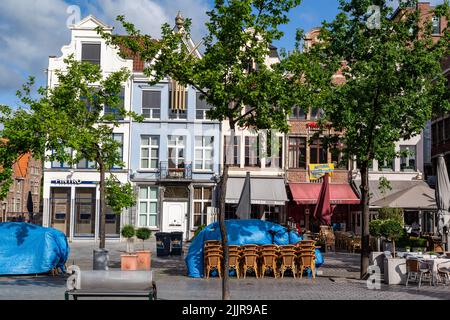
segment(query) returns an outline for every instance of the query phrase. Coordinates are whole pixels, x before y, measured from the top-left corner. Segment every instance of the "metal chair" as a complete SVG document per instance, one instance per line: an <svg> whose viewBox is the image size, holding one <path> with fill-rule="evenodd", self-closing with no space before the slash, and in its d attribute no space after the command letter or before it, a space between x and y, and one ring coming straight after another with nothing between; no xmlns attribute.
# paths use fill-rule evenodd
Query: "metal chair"
<svg viewBox="0 0 450 320"><path fill-rule="evenodd" d="M284 274L287 270L291 270L293 274L293 277L296 278L297 269L296 262L296 255L294 250L289 251L285 250L286 251L281 251L281 266L280 270L281 274L281 277L284 278Z"/></svg>
<svg viewBox="0 0 450 320"><path fill-rule="evenodd" d="M300 254L299 259L299 265L300 265L299 269L300 275L301 279L305 270L310 269L312 273L313 278L314 280L316 275L315 268L315 255L316 254L312 253L305 252Z"/></svg>
<svg viewBox="0 0 450 320"><path fill-rule="evenodd" d="M418 283L418 288L420 288L423 276L429 276L430 284L431 285L432 278L432 274L430 269L428 265L425 261L417 259L418 258L410 258L406 260L407 277L406 284L407 287L410 280L419 282Z"/></svg>

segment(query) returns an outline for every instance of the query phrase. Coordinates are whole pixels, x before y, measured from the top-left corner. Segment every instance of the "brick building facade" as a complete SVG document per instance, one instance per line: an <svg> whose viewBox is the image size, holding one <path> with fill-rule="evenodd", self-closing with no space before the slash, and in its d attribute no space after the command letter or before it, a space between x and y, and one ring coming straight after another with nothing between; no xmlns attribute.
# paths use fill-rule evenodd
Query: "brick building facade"
<svg viewBox="0 0 450 320"><path fill-rule="evenodd" d="M28 153L19 157L19 158L13 166L13 183L11 186L6 198L2 202L1 213L2 211L1 220L4 221L27 221L39 223L40 215L41 184L42 174L42 163L31 156L32 154ZM29 213L32 204L32 217Z"/></svg>

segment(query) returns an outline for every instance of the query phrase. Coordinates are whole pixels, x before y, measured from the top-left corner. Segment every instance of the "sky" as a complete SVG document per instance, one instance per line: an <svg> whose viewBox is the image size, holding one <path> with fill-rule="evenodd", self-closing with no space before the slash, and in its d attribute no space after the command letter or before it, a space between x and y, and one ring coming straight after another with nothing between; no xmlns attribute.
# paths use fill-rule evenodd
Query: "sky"
<svg viewBox="0 0 450 320"><path fill-rule="evenodd" d="M192 35L194 42L199 41L204 34L207 17L206 13L212 6L214 0L33 0L2 0L0 8L0 103L15 107L19 106L19 102L15 95L16 91L25 83L29 76L35 77L37 86L44 86L46 82L45 70L48 65L48 56L61 56L61 46L69 44L70 40L70 31L67 26L88 15L92 14L107 24L115 27L115 32L125 34L115 19L117 15L125 15L128 21L132 21L139 29L153 37L159 37L161 23L168 22L174 25L174 18L179 10L184 16L192 19ZM281 40L274 43L280 49L292 50L294 46L296 29L301 28L307 31L320 25L323 20L331 21L338 12L338 0L303 0L301 5L290 12L290 23L280 28L286 34ZM444 0L431 0L432 3L438 3Z"/></svg>

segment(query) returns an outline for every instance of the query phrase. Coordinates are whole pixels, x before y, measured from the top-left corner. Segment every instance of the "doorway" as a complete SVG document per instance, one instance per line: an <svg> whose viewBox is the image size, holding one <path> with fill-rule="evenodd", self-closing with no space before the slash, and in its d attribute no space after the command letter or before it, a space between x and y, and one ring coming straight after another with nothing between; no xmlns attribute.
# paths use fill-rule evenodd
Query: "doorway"
<svg viewBox="0 0 450 320"><path fill-rule="evenodd" d="M188 202L171 202L167 201L163 203L163 232L183 232L185 239L187 236L186 230L187 222L187 212Z"/></svg>
<svg viewBox="0 0 450 320"><path fill-rule="evenodd" d="M71 193L71 188L52 188L50 201L51 205L51 219L50 223L51 227L61 231L67 236L69 236L70 230L69 228L70 224L70 215L71 207L70 209Z"/></svg>
<svg viewBox="0 0 450 320"><path fill-rule="evenodd" d="M75 222L74 237L94 237L95 233L95 229L96 189L94 188L76 188L75 197Z"/></svg>

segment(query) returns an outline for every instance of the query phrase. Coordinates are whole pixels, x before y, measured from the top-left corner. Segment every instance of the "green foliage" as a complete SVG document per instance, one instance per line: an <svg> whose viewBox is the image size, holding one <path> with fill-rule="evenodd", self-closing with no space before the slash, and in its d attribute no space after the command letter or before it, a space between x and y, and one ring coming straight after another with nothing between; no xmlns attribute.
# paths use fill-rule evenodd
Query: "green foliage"
<svg viewBox="0 0 450 320"><path fill-rule="evenodd" d="M133 190L131 183L122 184L116 179L111 177L106 180L106 201L108 206L112 209L115 214L120 214L124 208L130 208L136 204L136 196Z"/></svg>
<svg viewBox="0 0 450 320"><path fill-rule="evenodd" d="M151 230L143 227L144 228L141 228L137 229L136 233L136 237L141 240L144 241L150 238L151 234Z"/></svg>
<svg viewBox="0 0 450 320"><path fill-rule="evenodd" d="M119 151L120 144L113 137L114 129L121 125L116 115L103 112L105 105L123 117L129 116L139 122L142 118L131 112L127 112L121 104L119 94L124 84L129 79L129 72L125 69L111 73L104 78L99 66L84 62L76 61L72 55L64 60L65 70L55 70L58 85L51 88L38 88L37 95L33 92L34 78L30 79L17 94L21 102L28 109L20 109L13 111L6 107L2 108L0 119L4 123L3 137L7 139L8 143L0 148L0 165L5 168L10 168L11 159L29 151L37 158L47 161L55 161L68 163L72 165L83 159L95 162L100 174L100 199L105 199L105 173L114 167L123 166L122 157ZM117 193L108 198L113 208L117 212L119 207L130 205L123 196L116 200L112 199ZM105 246L105 228L101 227L100 236L100 248ZM106 201L101 201L101 216L103 221L106 214ZM7 182L6 171L0 178L0 183ZM110 190L117 191L115 187L110 185ZM123 190L128 191L130 186L125 186Z"/></svg>
<svg viewBox="0 0 450 320"><path fill-rule="evenodd" d="M201 58L191 46L186 46L190 31L190 19L186 19L185 25L176 33L169 24L164 24L161 29L161 39L155 41L148 35L142 34L132 23L126 22L124 16L120 16L116 19L121 22L129 36L125 37L112 35L100 29L97 31L110 43L127 47L144 61L155 61L143 71L151 79L151 85L166 77L176 80L184 85L191 85L203 94L207 102L213 107L208 113L209 118L219 120L229 120L232 130L237 125L241 127L253 127L257 129L278 129L285 132L288 130L287 117L291 112L292 105L287 93L286 79L284 71L276 66L269 67L265 62L269 52L269 45L282 37L283 32L279 30L279 26L288 22L288 12L300 4L300 0L283 0L279 1L265 0L234 0L230 1L216 1L213 9L207 13L209 19L206 25L207 33L202 40L202 53ZM244 113L244 107L248 108Z"/></svg>
<svg viewBox="0 0 450 320"><path fill-rule="evenodd" d="M379 214L379 219L386 220L393 220L397 221L403 228L404 220L404 210L401 208L382 208L378 210Z"/></svg>
<svg viewBox="0 0 450 320"><path fill-rule="evenodd" d="M136 232L136 236L137 238L142 240L142 245L144 250L144 241L150 238L151 234L152 233L150 229L143 227L141 228L139 228Z"/></svg>
<svg viewBox="0 0 450 320"><path fill-rule="evenodd" d="M382 236L381 231L381 225L382 225L384 221L382 220L376 219L378 220L372 220L369 225L369 229L370 235L376 237L380 237Z"/></svg>
<svg viewBox="0 0 450 320"><path fill-rule="evenodd" d="M126 238L129 239L135 236L136 235L136 231L133 225L126 225L122 228L121 233L121 235Z"/></svg>
<svg viewBox="0 0 450 320"><path fill-rule="evenodd" d="M403 230L403 226L396 220L392 219L387 219L382 222L379 230L381 235L387 239L394 241L400 238L402 234Z"/></svg>

